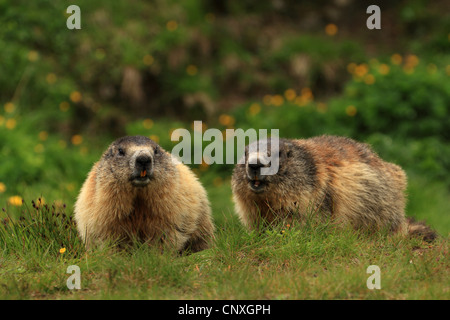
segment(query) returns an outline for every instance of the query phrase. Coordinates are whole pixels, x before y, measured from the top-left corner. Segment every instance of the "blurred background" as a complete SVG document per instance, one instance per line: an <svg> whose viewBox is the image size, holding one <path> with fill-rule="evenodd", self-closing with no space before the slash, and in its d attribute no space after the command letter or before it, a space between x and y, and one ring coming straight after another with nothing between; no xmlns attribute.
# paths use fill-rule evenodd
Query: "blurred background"
<svg viewBox="0 0 450 320"><path fill-rule="evenodd" d="M75 1L81 10L81 30L70 30L66 27L68 1L23 0L0 0L0 199L1 215L30 205L31 200L56 206L66 205L70 212L79 190L91 167L110 143L119 136L139 134L148 136L170 151L176 143L170 140L170 133L177 128L193 129L193 120L203 120L204 128L279 129L281 137L302 138L323 134L345 135L371 144L381 157L404 167L409 177L409 199L407 215L425 220L446 236L450 231L450 25L448 1L370 1L342 0L319 1L277 0L264 1L164 0L147 1L119 0ZM204 165L190 165L208 191L218 225L233 216L230 185L231 165ZM366 8L373 3L381 7L381 30L368 30Z"/></svg>

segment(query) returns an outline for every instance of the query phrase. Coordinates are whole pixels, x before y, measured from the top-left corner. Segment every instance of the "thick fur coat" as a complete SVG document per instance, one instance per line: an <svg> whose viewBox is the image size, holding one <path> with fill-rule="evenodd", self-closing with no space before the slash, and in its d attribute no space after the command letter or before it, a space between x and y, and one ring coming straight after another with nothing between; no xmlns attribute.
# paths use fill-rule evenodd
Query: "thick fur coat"
<svg viewBox="0 0 450 320"><path fill-rule="evenodd" d="M271 155L271 144L276 140L267 140L262 143L263 149L246 148L245 161L235 167L232 178L233 197L236 211L243 224L250 228L258 228L262 225L269 225L282 221L290 223L301 219L307 215L330 218L339 224L350 225L356 229L377 230L387 230L393 233L408 234L418 233L431 240L435 235L427 226L406 219L405 214L407 178L405 173L399 166L382 160L369 145L357 142L349 138L333 136L320 136L315 138L294 140L280 139L276 155ZM278 157L279 167L277 173L272 175L261 175L265 154ZM252 165L249 159L254 160Z"/></svg>
<svg viewBox="0 0 450 320"><path fill-rule="evenodd" d="M80 236L88 247L109 240L129 243L136 240L158 245L169 245L179 251L189 249L195 251L206 249L213 238L214 229L209 201L205 190L190 169L183 164L174 162L169 154L153 141L142 136L120 138L111 144L97 163L93 167L83 185L75 205L75 218Z"/></svg>

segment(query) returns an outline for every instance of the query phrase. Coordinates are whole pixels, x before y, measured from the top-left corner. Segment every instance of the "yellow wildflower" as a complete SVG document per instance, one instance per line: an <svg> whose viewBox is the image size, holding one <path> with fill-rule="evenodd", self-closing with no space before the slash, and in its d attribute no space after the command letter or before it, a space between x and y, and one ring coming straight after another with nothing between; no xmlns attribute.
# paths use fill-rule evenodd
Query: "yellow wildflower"
<svg viewBox="0 0 450 320"><path fill-rule="evenodd" d="M249 114L253 116L254 115L258 114L261 110L261 106L257 103L254 103L250 105L249 110Z"/></svg>
<svg viewBox="0 0 450 320"><path fill-rule="evenodd" d="M154 61L154 59L152 55L151 55L148 54L143 57L143 63L148 66L152 65Z"/></svg>
<svg viewBox="0 0 450 320"><path fill-rule="evenodd" d="M19 196L11 196L10 198L9 196L8 202L10 205L17 206L21 206L23 201L21 197Z"/></svg>
<svg viewBox="0 0 450 320"><path fill-rule="evenodd" d="M10 113L14 112L15 108L15 105L11 102L9 102L4 105L4 109L6 113Z"/></svg>
<svg viewBox="0 0 450 320"><path fill-rule="evenodd" d="M152 120L147 118L148 119L143 120L143 127L146 129L151 129L153 127L154 123Z"/></svg>
<svg viewBox="0 0 450 320"><path fill-rule="evenodd" d="M286 99L289 101L291 101L295 99L296 98L296 94L295 90L291 89L287 89L284 94L285 94Z"/></svg>
<svg viewBox="0 0 450 320"><path fill-rule="evenodd" d="M166 27L169 31L175 31L178 27L178 23L175 21L173 20L171 20L167 22Z"/></svg>
<svg viewBox="0 0 450 320"><path fill-rule="evenodd" d="M353 74L356 68L357 64L352 62L353 63L349 63L347 66L347 71L351 74Z"/></svg>
<svg viewBox="0 0 450 320"><path fill-rule="evenodd" d="M411 54L411 55L406 56L405 61L405 66L412 68L413 68L419 64L419 58L415 55Z"/></svg>
<svg viewBox="0 0 450 320"><path fill-rule="evenodd" d="M72 136L71 140L72 144L76 145L80 145L83 141L83 139L81 135L75 135L73 136Z"/></svg>
<svg viewBox="0 0 450 320"><path fill-rule="evenodd" d="M17 124L17 121L14 119L8 119L6 122L5 127L6 125L6 128L11 130L15 128Z"/></svg>
<svg viewBox="0 0 450 320"><path fill-rule="evenodd" d="M367 64L361 64L357 66L356 67L354 72L356 76L361 77L362 77L367 74L368 70L368 68Z"/></svg>
<svg viewBox="0 0 450 320"><path fill-rule="evenodd" d="M302 98L303 96L306 100L310 100L313 99L313 95L311 89L307 88L303 88L301 91L301 92Z"/></svg>
<svg viewBox="0 0 450 320"><path fill-rule="evenodd" d="M46 75L46 79L47 83L52 84L56 82L57 78L55 74L54 73L50 73Z"/></svg>
<svg viewBox="0 0 450 320"><path fill-rule="evenodd" d="M338 30L338 28L335 24L331 23L329 24L327 24L325 28L325 33L330 36L333 36L337 34Z"/></svg>
<svg viewBox="0 0 450 320"><path fill-rule="evenodd" d="M60 110L64 112L68 111L68 110L70 106L70 104L68 102L64 101L60 103L59 106Z"/></svg>
<svg viewBox="0 0 450 320"><path fill-rule="evenodd" d="M77 103L81 101L82 97L81 93L77 91L72 91L74 92L71 92L70 96L70 100L75 103Z"/></svg>
<svg viewBox="0 0 450 320"><path fill-rule="evenodd" d="M197 74L198 70L198 69L194 64L193 66L192 64L187 66L186 71L188 75L193 76Z"/></svg>
<svg viewBox="0 0 450 320"><path fill-rule="evenodd" d="M364 78L364 82L369 85L373 84L374 82L375 84L375 77L371 74L367 74Z"/></svg>
<svg viewBox="0 0 450 320"><path fill-rule="evenodd" d="M42 142L43 141L47 140L48 136L48 132L44 131L41 131L39 134L39 138Z"/></svg>
<svg viewBox="0 0 450 320"><path fill-rule="evenodd" d="M393 54L391 57L391 62L396 65L397 65L401 64L403 59L401 55L399 54Z"/></svg>
<svg viewBox="0 0 450 320"><path fill-rule="evenodd" d="M223 114L219 116L219 123L225 126L231 126L235 123L235 119L231 116L226 114Z"/></svg>
<svg viewBox="0 0 450 320"><path fill-rule="evenodd" d="M346 114L351 117L355 116L357 112L357 110L355 106L351 105L346 108Z"/></svg>
<svg viewBox="0 0 450 320"><path fill-rule="evenodd" d="M282 105L283 105L284 101L284 99L281 95L277 94L277 95L272 96L271 100L271 104L273 104L273 105L278 107Z"/></svg>
<svg viewBox="0 0 450 320"><path fill-rule="evenodd" d="M154 142L159 143L160 139L159 136L155 135L150 135L149 138L154 141Z"/></svg>
<svg viewBox="0 0 450 320"><path fill-rule="evenodd" d="M37 153L41 153L44 152L44 148L45 149L43 145L40 143L38 144L34 147L34 151Z"/></svg>
<svg viewBox="0 0 450 320"><path fill-rule="evenodd" d="M387 75L389 72L390 71L390 67L386 64L381 64L378 69L379 73L383 75Z"/></svg>
<svg viewBox="0 0 450 320"><path fill-rule="evenodd" d="M270 105L271 103L272 97L269 95L265 95L263 98L263 103L266 105Z"/></svg>
<svg viewBox="0 0 450 320"><path fill-rule="evenodd" d="M37 61L39 57L39 53L37 51L31 50L28 54L28 60L32 62Z"/></svg>

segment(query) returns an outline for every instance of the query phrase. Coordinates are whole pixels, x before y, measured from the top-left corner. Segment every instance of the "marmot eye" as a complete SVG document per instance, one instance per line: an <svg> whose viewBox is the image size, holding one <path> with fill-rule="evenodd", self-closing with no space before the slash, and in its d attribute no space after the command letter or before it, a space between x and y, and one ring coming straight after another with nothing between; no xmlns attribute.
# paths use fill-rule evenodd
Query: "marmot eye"
<svg viewBox="0 0 450 320"><path fill-rule="evenodd" d="M119 148L118 151L118 155L123 156L125 155L125 151L121 148Z"/></svg>
<svg viewBox="0 0 450 320"><path fill-rule="evenodd" d="M159 149L157 148L155 148L154 153L156 156L159 152Z"/></svg>

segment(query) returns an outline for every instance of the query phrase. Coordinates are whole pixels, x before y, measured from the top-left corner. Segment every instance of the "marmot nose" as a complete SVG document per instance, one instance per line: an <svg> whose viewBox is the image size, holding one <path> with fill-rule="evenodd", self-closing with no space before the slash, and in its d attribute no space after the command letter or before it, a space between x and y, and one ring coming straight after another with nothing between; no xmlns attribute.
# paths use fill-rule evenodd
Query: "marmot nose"
<svg viewBox="0 0 450 320"><path fill-rule="evenodd" d="M257 163L249 163L248 166L250 172L254 175L256 175L260 173L260 168L264 167L264 165L258 161Z"/></svg>
<svg viewBox="0 0 450 320"><path fill-rule="evenodd" d="M138 166L142 168L148 168L150 166L151 162L151 157L147 155L141 155L136 158L136 166Z"/></svg>
<svg viewBox="0 0 450 320"><path fill-rule="evenodd" d="M253 170L257 170L264 166L262 163L258 162L256 163L250 163L248 164L249 168Z"/></svg>

